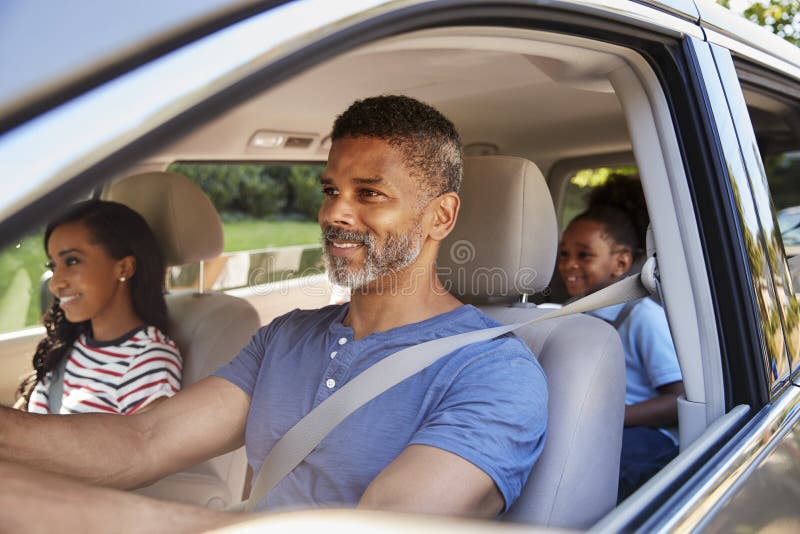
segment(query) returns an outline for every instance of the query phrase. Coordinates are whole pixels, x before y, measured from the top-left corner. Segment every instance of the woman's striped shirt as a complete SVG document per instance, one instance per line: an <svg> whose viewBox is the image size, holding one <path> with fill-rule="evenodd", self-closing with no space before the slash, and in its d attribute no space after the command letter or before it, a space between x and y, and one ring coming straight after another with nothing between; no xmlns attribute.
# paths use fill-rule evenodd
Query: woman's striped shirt
<svg viewBox="0 0 800 534"><path fill-rule="evenodd" d="M131 414L159 398L172 396L179 391L181 382L182 360L175 343L154 326L145 326L137 329L115 340L100 343L82 334L74 344L65 368L61 414L86 413L90 412ZM27 411L37 413L49 413L49 393L52 376L49 372L44 380L37 384L31 396Z"/></svg>

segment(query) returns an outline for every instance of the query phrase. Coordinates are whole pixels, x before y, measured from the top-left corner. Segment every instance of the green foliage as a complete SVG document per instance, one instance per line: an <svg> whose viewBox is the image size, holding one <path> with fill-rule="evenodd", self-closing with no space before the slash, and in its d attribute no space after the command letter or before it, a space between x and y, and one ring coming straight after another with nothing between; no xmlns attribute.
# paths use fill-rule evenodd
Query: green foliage
<svg viewBox="0 0 800 534"><path fill-rule="evenodd" d="M588 195L591 190L606 183L611 174L630 175L637 174L637 168L632 166L624 167L604 167L583 169L576 172L567 184L563 199L563 205L559 215L559 227L562 231L572 219L586 209Z"/></svg>
<svg viewBox="0 0 800 534"><path fill-rule="evenodd" d="M294 194L294 207L296 211L304 215L311 220L316 220L319 209L324 199L324 195L320 186L320 177L322 173L322 167L317 165L296 165L291 167L288 178L288 182Z"/></svg>
<svg viewBox="0 0 800 534"><path fill-rule="evenodd" d="M570 179L570 183L580 188L593 188L605 184L611 174L628 175L638 174L637 167L615 167L613 168L607 167L584 169L580 170Z"/></svg>
<svg viewBox="0 0 800 534"><path fill-rule="evenodd" d="M180 162L170 166L169 170L183 174L199 185L226 220L241 220L247 218L258 218L299 215L306 220L316 220L323 197L319 183L319 178L324 167L320 164L298 164L294 165L237 163L202 163Z"/></svg>
<svg viewBox="0 0 800 534"><path fill-rule="evenodd" d="M766 27L779 36L796 45L800 44L800 0L771 0L767 3L755 2L743 11L744 16L755 23Z"/></svg>
<svg viewBox="0 0 800 534"><path fill-rule="evenodd" d="M219 212L228 211L238 211L253 217L262 217L274 215L281 212L286 206L288 196L286 178L282 176L279 168L256 164L211 164L177 163L170 166L170 170L186 175L202 188Z"/></svg>
<svg viewBox="0 0 800 534"><path fill-rule="evenodd" d="M21 329L26 326L27 313L32 301L33 288L31 279L24 268L19 268L15 272L7 289L0 299L0 331L11 331Z"/></svg>
<svg viewBox="0 0 800 534"><path fill-rule="evenodd" d="M748 7L743 10L742 15L749 20L767 28L775 34L796 45L800 44L800 0L764 0L754 2ZM717 0L719 4L727 8L731 8L729 0Z"/></svg>
<svg viewBox="0 0 800 534"><path fill-rule="evenodd" d="M43 249L43 236L41 231L21 239L15 244L0 251L0 299L3 303L1 313L5 318L0 326L0 331L12 330L25 326L35 326L40 324L41 311L39 307L39 281L45 270L46 256Z"/></svg>
<svg viewBox="0 0 800 534"><path fill-rule="evenodd" d="M249 174L242 177L239 187L238 202L233 207L255 217L262 217L274 215L282 211L286 204L287 197L286 192L286 184L272 177L267 172L263 172L259 175Z"/></svg>

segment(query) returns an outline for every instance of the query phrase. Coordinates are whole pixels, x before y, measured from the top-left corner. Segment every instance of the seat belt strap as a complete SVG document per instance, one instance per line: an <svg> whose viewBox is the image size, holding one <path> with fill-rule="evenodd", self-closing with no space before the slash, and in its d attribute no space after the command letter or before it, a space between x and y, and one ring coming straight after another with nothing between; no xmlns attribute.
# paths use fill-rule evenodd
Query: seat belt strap
<svg viewBox="0 0 800 534"><path fill-rule="evenodd" d="M637 301L632 301L626 303L615 319L610 324L615 327L618 331L622 325L627 319L630 314L639 302Z"/></svg>
<svg viewBox="0 0 800 534"><path fill-rule="evenodd" d="M51 371L50 376L51 383L48 392L48 411L52 414L59 414L61 408L63 397L63 390L66 364L69 357L69 353L64 355L55 368Z"/></svg>
<svg viewBox="0 0 800 534"><path fill-rule="evenodd" d="M469 344L492 339L536 322L592 310L648 296L649 292L640 281L640 275L636 274L566 305L547 314L522 323L517 323L468 332L424 342L398 351L376 363L351 380L339 390L323 401L292 427L273 447L262 464L252 486L250 497L244 504L244 511L250 511L287 475L343 420L364 404L409 377L428 367L443 357Z"/></svg>

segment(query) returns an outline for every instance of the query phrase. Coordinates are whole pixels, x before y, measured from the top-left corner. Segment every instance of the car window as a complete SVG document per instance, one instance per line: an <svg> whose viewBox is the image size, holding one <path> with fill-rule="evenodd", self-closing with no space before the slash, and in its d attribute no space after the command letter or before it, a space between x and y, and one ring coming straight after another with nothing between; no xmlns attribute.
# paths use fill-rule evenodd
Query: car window
<svg viewBox="0 0 800 534"><path fill-rule="evenodd" d="M793 257L800 253L800 147L786 151L780 150L765 154L763 160L764 166L777 213L777 220L780 230L784 247L787 257ZM764 150L770 150L765 145Z"/></svg>
<svg viewBox="0 0 800 534"><path fill-rule="evenodd" d="M764 233L766 256L772 275L776 301L766 322L770 331L785 333L785 337L773 336L785 347L776 347L773 352L788 354L789 370L782 362L786 357L770 365L769 371L777 381L786 378L788 372L796 372L800 365L800 305L795 292L800 288L800 271L796 256L800 251L800 156L800 101L792 91L784 92L785 86L778 76L745 64L736 64L737 74L742 82L744 100L755 137L755 154L744 154L756 158L762 167L751 173L755 201L760 204L761 223Z"/></svg>
<svg viewBox="0 0 800 534"><path fill-rule="evenodd" d="M756 135L756 139L773 206L776 211L777 221L787 257L796 256L800 250L800 172L800 125L797 121L800 116L800 104L785 95L753 86L745 86L744 93L748 112Z"/></svg>
<svg viewBox="0 0 800 534"><path fill-rule="evenodd" d="M597 167L580 169L570 176L565 186L561 208L558 213L559 233L563 231L572 219L586 209L588 205L588 197L592 190L606 183L611 174L632 175L637 174L637 168L633 166L616 166L614 167Z"/></svg>
<svg viewBox="0 0 800 534"><path fill-rule="evenodd" d="M322 256L316 214L323 197L318 179L325 165L317 163L292 164L179 162L170 166L170 171L184 174L200 186L207 194L222 218L225 244L222 256L203 262L204 290L218 291L250 287L263 295L283 282L320 275L323 271ZM43 230L38 230L23 237L0 252L0 333L10 332L41 325L41 317L51 298L46 284L50 274L45 265L47 260L43 245ZM169 267L166 282L169 290L198 288L200 263Z"/></svg>
<svg viewBox="0 0 800 534"><path fill-rule="evenodd" d="M43 231L36 231L20 238L17 242L0 251L0 333L16 331L27 327L39 325L44 306L49 304L47 293L43 286L46 282L45 274L49 270L44 266L47 261L43 246Z"/></svg>
<svg viewBox="0 0 800 534"><path fill-rule="evenodd" d="M220 257L204 262L203 289L222 290L250 287L266 288L271 284L321 274L323 270L319 227L316 220L316 215L323 198L319 181L324 165L319 163L303 164L280 164L208 162L176 162L169 167L170 171L184 174L201 187L216 208L223 222L224 252ZM167 283L171 290L197 287L200 268L199 263L169 268Z"/></svg>

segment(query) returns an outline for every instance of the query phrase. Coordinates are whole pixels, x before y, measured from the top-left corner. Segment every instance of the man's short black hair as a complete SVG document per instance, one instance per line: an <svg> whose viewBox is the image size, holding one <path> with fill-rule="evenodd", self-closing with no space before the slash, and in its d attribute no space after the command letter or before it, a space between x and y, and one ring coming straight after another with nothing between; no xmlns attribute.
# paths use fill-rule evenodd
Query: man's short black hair
<svg viewBox="0 0 800 534"><path fill-rule="evenodd" d="M406 96L384 95L356 101L334 121L331 138L334 142L343 138L365 137L382 139L400 151L410 172L419 182L426 201L446 192L457 192L461 183L463 163L463 156L460 138L452 122L431 106Z"/></svg>

